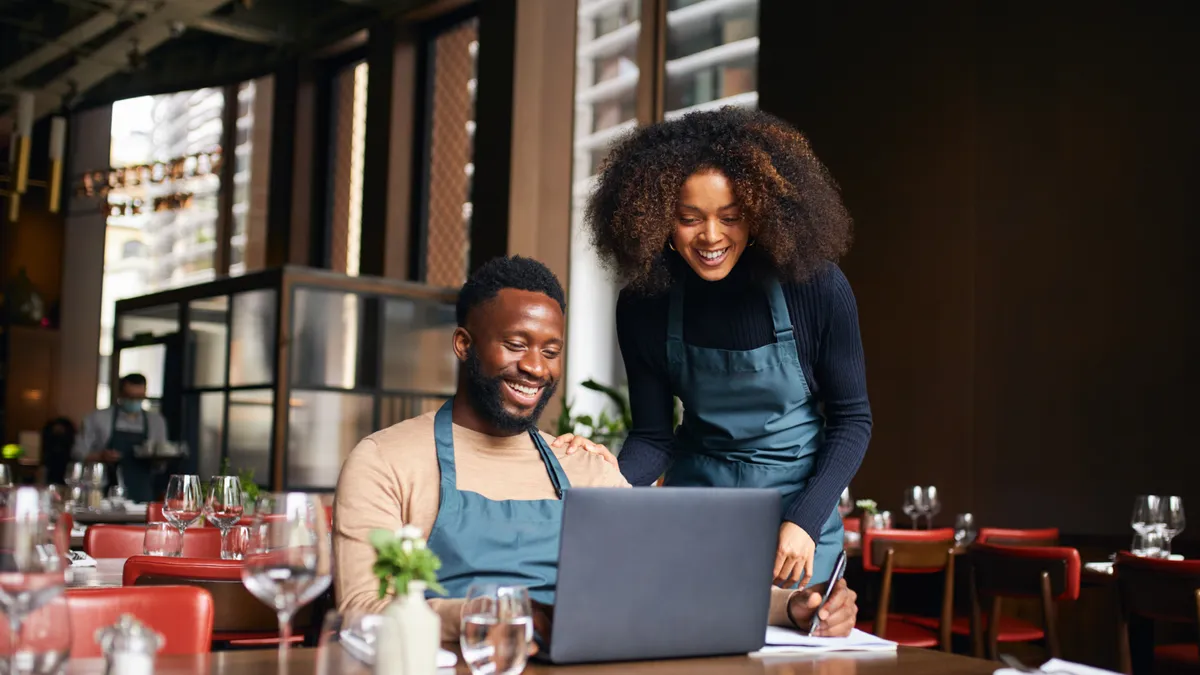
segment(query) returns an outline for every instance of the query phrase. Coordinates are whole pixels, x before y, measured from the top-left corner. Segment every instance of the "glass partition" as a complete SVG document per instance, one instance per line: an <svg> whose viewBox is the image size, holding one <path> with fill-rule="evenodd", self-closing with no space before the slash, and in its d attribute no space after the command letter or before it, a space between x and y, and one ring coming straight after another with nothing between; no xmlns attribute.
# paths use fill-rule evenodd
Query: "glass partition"
<svg viewBox="0 0 1200 675"><path fill-rule="evenodd" d="M151 382L161 383L161 408L167 419L171 439L185 442L192 456L178 468L213 476L227 459L232 472L252 470L257 482L271 489L333 490L342 461L360 439L378 429L433 410L454 393L457 364L449 347L455 324L454 291L371 277L349 277L306 268L284 267L120 301L116 304L112 377L126 371L122 366L136 362Z"/></svg>

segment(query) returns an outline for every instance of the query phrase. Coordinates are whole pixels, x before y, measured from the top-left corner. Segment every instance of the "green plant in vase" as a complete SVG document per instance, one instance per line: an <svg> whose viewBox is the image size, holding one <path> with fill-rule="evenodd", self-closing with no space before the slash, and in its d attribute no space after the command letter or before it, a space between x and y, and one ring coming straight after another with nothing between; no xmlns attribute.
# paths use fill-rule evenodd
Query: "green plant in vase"
<svg viewBox="0 0 1200 675"><path fill-rule="evenodd" d="M439 594L445 594L445 590L437 581L437 571L441 565L439 558L428 548L420 530L410 524L395 531L376 529L369 534L369 542L377 554L372 570L379 581L379 598L386 598L391 592L395 599L381 612L385 618L377 630L377 648L374 674L379 675L424 675L435 671L441 631L441 620L424 599L427 588Z"/></svg>
<svg viewBox="0 0 1200 675"><path fill-rule="evenodd" d="M380 582L379 597L384 599L391 590L398 597L406 594L414 581L440 594L446 593L437 580L437 571L441 565L440 560L426 545L418 528L408 525L394 532L383 529L374 529L369 536L369 541L376 553L376 560L373 566L373 572Z"/></svg>

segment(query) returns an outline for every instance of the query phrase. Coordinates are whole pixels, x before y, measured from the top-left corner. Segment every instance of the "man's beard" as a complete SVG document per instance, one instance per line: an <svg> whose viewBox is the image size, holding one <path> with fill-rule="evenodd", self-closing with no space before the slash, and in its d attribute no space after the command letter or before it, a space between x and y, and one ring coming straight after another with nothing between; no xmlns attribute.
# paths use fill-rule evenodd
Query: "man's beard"
<svg viewBox="0 0 1200 675"><path fill-rule="evenodd" d="M497 430L514 433L533 429L557 387L557 382L546 383L541 389L539 401L528 416L514 415L504 408L502 395L500 388L505 385L502 377L489 377L482 372L482 365L477 353L473 347L468 350L466 362L466 388L468 398L477 413Z"/></svg>

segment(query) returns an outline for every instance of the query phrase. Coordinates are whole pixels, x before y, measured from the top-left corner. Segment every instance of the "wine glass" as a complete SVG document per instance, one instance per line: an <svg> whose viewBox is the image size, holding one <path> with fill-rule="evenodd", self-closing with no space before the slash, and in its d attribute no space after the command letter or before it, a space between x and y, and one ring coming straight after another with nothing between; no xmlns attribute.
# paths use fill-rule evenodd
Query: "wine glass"
<svg viewBox="0 0 1200 675"><path fill-rule="evenodd" d="M49 492L35 487L0 488L0 612L6 614L10 648L7 653L17 660L13 665L18 672L32 668L36 663L26 666L24 662L30 659L37 660L31 650L41 649L35 644L26 645L23 627L27 619L62 595L65 589L65 570L67 566L56 536L54 506Z"/></svg>
<svg viewBox="0 0 1200 675"><path fill-rule="evenodd" d="M531 604L527 589L523 586L480 583L469 586L462 610L460 645L463 656L473 675L516 675L522 672L526 664L534 631Z"/></svg>
<svg viewBox="0 0 1200 675"><path fill-rule="evenodd" d="M25 616L17 633L8 622L0 622L0 672L18 674L54 675L62 672L70 650L72 637L70 613L66 594L58 594Z"/></svg>
<svg viewBox="0 0 1200 675"><path fill-rule="evenodd" d="M927 523L928 529L932 529L933 519L940 511L941 506L937 488L934 486L928 486L925 491L926 497L926 505L925 514L927 517Z"/></svg>
<svg viewBox="0 0 1200 675"><path fill-rule="evenodd" d="M838 511L841 517L844 518L854 510L855 506L849 487L846 487L842 492L839 499L838 507Z"/></svg>
<svg viewBox="0 0 1200 675"><path fill-rule="evenodd" d="M1154 495L1141 495L1136 498L1131 520L1131 524L1136 533L1143 535L1162 526L1164 522L1163 506L1161 497Z"/></svg>
<svg viewBox="0 0 1200 675"><path fill-rule="evenodd" d="M963 513L956 516L955 531L955 541L957 546L968 546L973 543L977 535L975 519L971 513Z"/></svg>
<svg viewBox="0 0 1200 675"><path fill-rule="evenodd" d="M105 465L100 462L89 462L84 465L81 485L87 508L91 510L99 510L101 499L103 495L102 489L105 482Z"/></svg>
<svg viewBox="0 0 1200 675"><path fill-rule="evenodd" d="M230 528L240 520L244 512L240 479L234 476L213 476L210 480L210 486L205 505L205 512L209 521L220 529L222 540L222 559L237 559L226 557L224 540L229 536Z"/></svg>
<svg viewBox="0 0 1200 675"><path fill-rule="evenodd" d="M165 518L180 531L181 536L185 533L186 528L199 522L204 513L204 499L198 475L181 475L177 474L170 477L162 511Z"/></svg>
<svg viewBox="0 0 1200 675"><path fill-rule="evenodd" d="M924 513L927 508L925 489L919 486L910 486L905 492L902 511L912 519L914 530L918 529L918 518Z"/></svg>
<svg viewBox="0 0 1200 675"><path fill-rule="evenodd" d="M318 495L302 493L279 493L262 498L257 506L246 549L242 571L243 584L253 595L276 611L280 627L280 663L285 662L291 634L291 620L297 610L311 602L328 588L332 579L331 540L328 520Z"/></svg>
<svg viewBox="0 0 1200 675"><path fill-rule="evenodd" d="M1185 529L1186 522L1182 496L1167 496L1163 505L1164 517L1163 537L1165 553L1169 556L1171 552L1171 540Z"/></svg>
<svg viewBox="0 0 1200 675"><path fill-rule="evenodd" d="M83 478L84 466L82 462L72 462L67 465L64 475L64 484L68 487L67 495L67 499L73 509L82 500L81 487Z"/></svg>

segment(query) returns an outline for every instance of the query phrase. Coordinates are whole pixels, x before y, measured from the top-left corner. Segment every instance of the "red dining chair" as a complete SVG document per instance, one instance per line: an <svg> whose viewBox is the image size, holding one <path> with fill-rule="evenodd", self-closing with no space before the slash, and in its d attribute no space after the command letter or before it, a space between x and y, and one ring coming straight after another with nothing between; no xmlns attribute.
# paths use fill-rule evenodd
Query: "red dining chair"
<svg viewBox="0 0 1200 675"><path fill-rule="evenodd" d="M967 553L965 562L969 567L971 602L971 614L967 617L954 617L951 626L952 634L972 637L973 653L978 658L984 657L984 636L986 631L988 652L992 659L998 658L998 643L1043 641L1053 659L1061 656L1057 627L1057 602L1077 600L1079 596L1081 567L1080 557L1077 549L1056 547L1008 546L976 544ZM1014 617L1001 615L1001 598L1035 598L1041 601L1043 620L1042 626ZM918 625L936 627L935 623L917 617L911 620Z"/></svg>
<svg viewBox="0 0 1200 675"><path fill-rule="evenodd" d="M975 543L1008 546L1057 546L1060 536L1058 528L1026 529L980 528Z"/></svg>
<svg viewBox="0 0 1200 675"><path fill-rule="evenodd" d="M861 517L844 517L843 522L844 532L861 532L861 527L862 521Z"/></svg>
<svg viewBox="0 0 1200 675"><path fill-rule="evenodd" d="M66 594L72 631L72 644L70 653L73 658L88 658L104 656L94 637L98 629L114 625L122 614L130 614L164 637L165 642L159 654L168 655L202 654L210 651L213 623L214 608L212 596L204 589L187 586L166 586L157 588L134 587L69 589Z"/></svg>
<svg viewBox="0 0 1200 675"><path fill-rule="evenodd" d="M274 611L251 594L242 583L242 561L213 559L152 557L138 555L127 560L123 569L123 585L131 586L189 585L203 588L213 596L215 609L212 637L214 642L236 647L279 644L278 620ZM290 643L301 643L315 620L311 604L300 610L293 619L294 632Z"/></svg>
<svg viewBox="0 0 1200 675"><path fill-rule="evenodd" d="M1120 615L1120 652L1123 672L1200 672L1200 560L1172 560L1137 557L1122 551L1116 558L1114 572L1119 589ZM1150 620L1194 625L1195 642L1155 645L1151 642L1131 644L1130 623L1136 617Z"/></svg>
<svg viewBox="0 0 1200 675"><path fill-rule="evenodd" d="M954 530L949 528L923 531L880 529L870 528L863 532L863 569L869 572L882 572L882 582L876 619L858 622L857 628L903 645L914 647L935 647L940 645L943 651L950 651L950 629L953 602L954 558ZM933 628L917 625L904 615L889 616L894 574L945 574L941 615Z"/></svg>
<svg viewBox="0 0 1200 675"><path fill-rule="evenodd" d="M122 525L99 524L88 526L84 536L84 551L93 558L125 558L142 555L145 527L140 525ZM217 528L188 528L184 536L182 557L199 558L220 558L221 543L220 532Z"/></svg>

